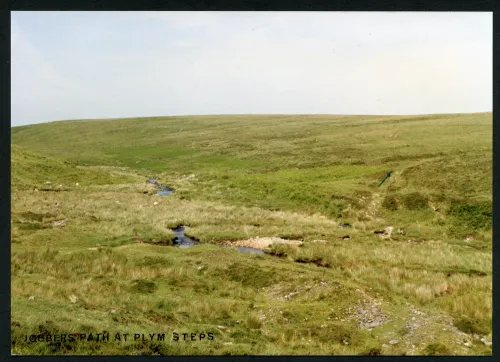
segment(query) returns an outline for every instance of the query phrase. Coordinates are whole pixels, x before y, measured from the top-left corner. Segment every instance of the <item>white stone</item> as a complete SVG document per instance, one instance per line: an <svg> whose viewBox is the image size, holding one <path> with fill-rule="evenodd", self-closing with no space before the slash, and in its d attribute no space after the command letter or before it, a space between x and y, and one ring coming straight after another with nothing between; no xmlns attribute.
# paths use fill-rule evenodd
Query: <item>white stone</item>
<svg viewBox="0 0 500 362"><path fill-rule="evenodd" d="M390 340L389 343L393 345L396 344L400 343L399 342L399 340L393 339L394 340Z"/></svg>
<svg viewBox="0 0 500 362"><path fill-rule="evenodd" d="M75 295L71 295L69 298L72 303L76 303L78 300L78 299Z"/></svg>
<svg viewBox="0 0 500 362"><path fill-rule="evenodd" d="M30 301L35 300L35 297L33 296L31 296L28 298Z"/></svg>
<svg viewBox="0 0 500 362"><path fill-rule="evenodd" d="M158 204L158 202L154 202L154 206L157 206Z"/></svg>
<svg viewBox="0 0 500 362"><path fill-rule="evenodd" d="M79 183L77 182L74 184L77 186L79 186Z"/></svg>

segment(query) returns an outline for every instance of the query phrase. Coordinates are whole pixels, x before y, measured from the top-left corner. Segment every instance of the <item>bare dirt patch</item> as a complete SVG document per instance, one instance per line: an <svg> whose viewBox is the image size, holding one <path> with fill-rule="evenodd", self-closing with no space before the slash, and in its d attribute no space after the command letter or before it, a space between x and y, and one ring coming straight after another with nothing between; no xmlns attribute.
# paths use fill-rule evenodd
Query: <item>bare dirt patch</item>
<svg viewBox="0 0 500 362"><path fill-rule="evenodd" d="M268 248L272 245L277 244L281 244L298 245L302 244L302 240L292 240L284 239L277 237L258 237L254 238L232 241L226 241L225 244L233 246L242 247L248 247L262 250Z"/></svg>

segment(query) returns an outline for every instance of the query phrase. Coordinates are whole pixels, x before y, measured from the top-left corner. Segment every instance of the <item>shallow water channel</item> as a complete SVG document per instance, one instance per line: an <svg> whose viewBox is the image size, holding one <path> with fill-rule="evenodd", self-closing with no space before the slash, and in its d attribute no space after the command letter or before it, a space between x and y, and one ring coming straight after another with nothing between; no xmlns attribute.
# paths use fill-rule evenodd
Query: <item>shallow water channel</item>
<svg viewBox="0 0 500 362"><path fill-rule="evenodd" d="M173 229L172 229L176 235L176 237L173 244L181 248L188 248L200 244L198 241L194 240L188 236L184 234L185 227L181 225ZM246 253L264 254L263 250L247 247L235 247L239 252Z"/></svg>
<svg viewBox="0 0 500 362"><path fill-rule="evenodd" d="M149 177L146 182L150 184L154 184L157 188L158 191L157 191L156 195L159 196L168 196L173 194L174 190L174 189L168 186L164 185L160 185L158 182L158 178L153 177Z"/></svg>

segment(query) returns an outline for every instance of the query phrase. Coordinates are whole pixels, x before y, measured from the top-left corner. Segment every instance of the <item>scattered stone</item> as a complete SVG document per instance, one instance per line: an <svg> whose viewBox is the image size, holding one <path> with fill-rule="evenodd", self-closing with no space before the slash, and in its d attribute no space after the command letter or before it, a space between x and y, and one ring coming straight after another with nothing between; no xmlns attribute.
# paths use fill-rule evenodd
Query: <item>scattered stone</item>
<svg viewBox="0 0 500 362"><path fill-rule="evenodd" d="M77 182L74 184L77 186L79 186L79 183Z"/></svg>
<svg viewBox="0 0 500 362"><path fill-rule="evenodd" d="M234 343L230 342L226 342L222 344L226 345L231 345Z"/></svg>
<svg viewBox="0 0 500 362"><path fill-rule="evenodd" d="M348 341L344 340L343 339L343 343L346 345L349 345Z"/></svg>
<svg viewBox="0 0 500 362"><path fill-rule="evenodd" d="M115 314L116 312L115 308L114 310L113 308L110 312L110 313Z"/></svg>
<svg viewBox="0 0 500 362"><path fill-rule="evenodd" d="M394 345L399 343L399 340L393 339L388 342L392 345Z"/></svg>
<svg viewBox="0 0 500 362"><path fill-rule="evenodd" d="M154 202L154 206L157 206L158 204L158 202Z"/></svg>
<svg viewBox="0 0 500 362"><path fill-rule="evenodd" d="M469 341L468 341L464 343L464 346L469 347L473 346L471 345L473 344Z"/></svg>
<svg viewBox="0 0 500 362"><path fill-rule="evenodd" d="M483 339L480 340L487 346L491 346L492 344L492 342L491 341L487 341L487 340L483 338Z"/></svg>
<svg viewBox="0 0 500 362"><path fill-rule="evenodd" d="M59 207L60 206L60 202L58 201L56 201L55 204L56 207Z"/></svg>
<svg viewBox="0 0 500 362"><path fill-rule="evenodd" d="M36 188L33 190L36 192L40 191Z"/></svg>
<svg viewBox="0 0 500 362"><path fill-rule="evenodd" d="M92 251L96 251L99 249L96 247L92 247L90 248L86 249Z"/></svg>
<svg viewBox="0 0 500 362"><path fill-rule="evenodd" d="M78 299L75 295L71 295L69 298L72 303L76 303L78 300Z"/></svg>
<svg viewBox="0 0 500 362"><path fill-rule="evenodd" d="M159 179L155 177L152 177L148 178L146 182L152 184L156 184L159 180Z"/></svg>
<svg viewBox="0 0 500 362"><path fill-rule="evenodd" d="M50 181L46 181L45 184L49 185L52 183Z"/></svg>
<svg viewBox="0 0 500 362"><path fill-rule="evenodd" d="M326 328L327 326L327 324L323 324L322 323L321 328Z"/></svg>
<svg viewBox="0 0 500 362"><path fill-rule="evenodd" d="M35 296L31 296L27 299L31 301L35 300Z"/></svg>
<svg viewBox="0 0 500 362"><path fill-rule="evenodd" d="M298 292L292 292L288 294L283 297L287 300L291 299L294 296L300 293Z"/></svg>
<svg viewBox="0 0 500 362"><path fill-rule="evenodd" d="M218 325L217 328L222 329L226 329L227 327L220 325Z"/></svg>
<svg viewBox="0 0 500 362"><path fill-rule="evenodd" d="M242 323L238 320L234 323L238 324Z"/></svg>
<svg viewBox="0 0 500 362"><path fill-rule="evenodd" d="M51 224L55 227L61 227L66 226L67 219L65 219L63 220L55 221Z"/></svg>
<svg viewBox="0 0 500 362"><path fill-rule="evenodd" d="M388 348L390 346L386 344L382 344L383 349L384 348Z"/></svg>

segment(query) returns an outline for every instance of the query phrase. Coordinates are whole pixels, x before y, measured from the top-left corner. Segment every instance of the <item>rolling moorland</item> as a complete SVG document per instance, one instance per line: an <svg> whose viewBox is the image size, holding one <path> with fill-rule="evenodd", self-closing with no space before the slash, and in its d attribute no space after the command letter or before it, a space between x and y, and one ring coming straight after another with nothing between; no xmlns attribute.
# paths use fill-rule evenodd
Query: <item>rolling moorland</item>
<svg viewBox="0 0 500 362"><path fill-rule="evenodd" d="M261 115L166 117L102 120L62 121L12 128L12 210L11 214L12 354L188 354L437 355L492 355L492 113L412 116ZM73 341L30 343L25 335L73 334L83 338ZM174 228L185 224L185 233L201 244L188 248L174 247ZM165 341L113 340L116 333L146 334L165 333ZM256 246L262 240L282 240L264 247L265 254L243 253L230 245ZM157 196L147 177L157 177L160 183L176 189L171 196ZM88 334L109 332L109 342L87 341ZM196 333L196 341L182 339L182 333ZM381 187L377 187L389 171L394 171ZM181 340L172 340L173 331L181 334ZM210 332L214 339L197 337Z"/></svg>

